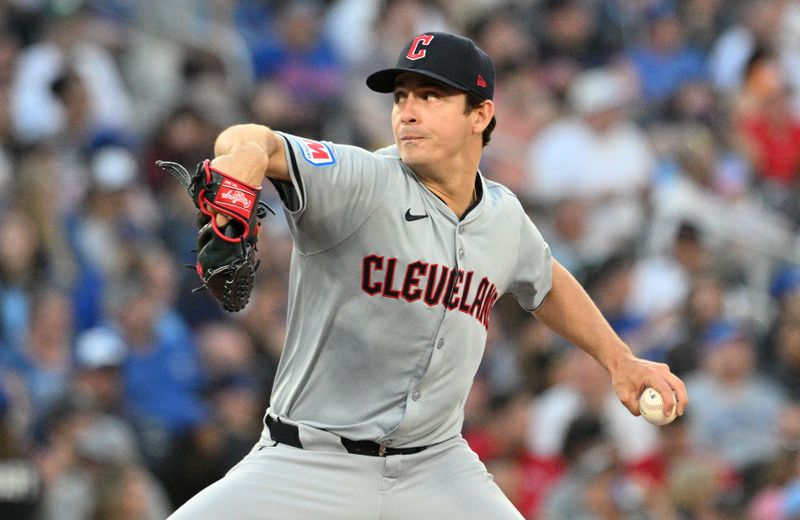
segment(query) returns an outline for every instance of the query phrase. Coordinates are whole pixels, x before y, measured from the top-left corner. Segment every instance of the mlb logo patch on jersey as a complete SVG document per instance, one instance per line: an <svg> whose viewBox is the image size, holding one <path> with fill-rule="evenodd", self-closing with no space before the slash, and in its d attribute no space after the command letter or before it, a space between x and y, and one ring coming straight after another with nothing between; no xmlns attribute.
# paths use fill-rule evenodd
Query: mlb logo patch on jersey
<svg viewBox="0 0 800 520"><path fill-rule="evenodd" d="M332 148L326 144L318 141L304 138L299 139L299 140L303 156L310 164L317 166L322 166L335 164L336 160Z"/></svg>

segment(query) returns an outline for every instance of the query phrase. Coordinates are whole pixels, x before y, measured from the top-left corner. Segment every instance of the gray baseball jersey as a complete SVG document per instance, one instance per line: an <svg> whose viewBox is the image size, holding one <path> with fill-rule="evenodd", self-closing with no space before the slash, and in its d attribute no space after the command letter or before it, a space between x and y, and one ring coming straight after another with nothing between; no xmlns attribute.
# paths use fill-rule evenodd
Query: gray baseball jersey
<svg viewBox="0 0 800 520"><path fill-rule="evenodd" d="M272 395L270 413L356 440L370 440L401 448L433 444L457 436L462 427L464 403L483 354L491 309L498 298L510 291L527 311L539 307L551 287L551 258L548 246L511 191L477 174L478 201L461 220L401 162L394 146L374 153L359 148L282 134L292 183L275 182L284 205L294 243L289 282L288 332Z"/></svg>

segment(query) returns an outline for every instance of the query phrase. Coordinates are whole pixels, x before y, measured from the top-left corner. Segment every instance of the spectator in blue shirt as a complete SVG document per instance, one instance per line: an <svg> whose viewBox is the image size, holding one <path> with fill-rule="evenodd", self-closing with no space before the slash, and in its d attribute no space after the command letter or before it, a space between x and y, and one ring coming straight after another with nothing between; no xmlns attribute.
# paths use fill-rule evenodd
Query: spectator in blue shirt
<svg viewBox="0 0 800 520"><path fill-rule="evenodd" d="M646 13L647 28L645 41L627 54L639 78L644 101L650 105L663 106L686 84L705 80L707 75L705 67L705 57L701 51L690 46L687 42L684 28L672 2L660 2L652 6Z"/></svg>

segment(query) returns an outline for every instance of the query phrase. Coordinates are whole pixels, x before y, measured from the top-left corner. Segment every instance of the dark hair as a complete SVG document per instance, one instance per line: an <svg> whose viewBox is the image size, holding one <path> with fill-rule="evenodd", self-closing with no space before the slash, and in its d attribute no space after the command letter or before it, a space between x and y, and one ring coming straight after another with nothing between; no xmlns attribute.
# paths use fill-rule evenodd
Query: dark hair
<svg viewBox="0 0 800 520"><path fill-rule="evenodd" d="M570 465L575 465L580 459L581 455L585 453L593 447L598 445L607 440L607 433L599 416L595 414L589 414L582 416L577 416L570 422L564 435L562 442L561 453Z"/></svg>
<svg viewBox="0 0 800 520"><path fill-rule="evenodd" d="M82 81L79 75L73 71L69 70L65 70L58 75L50 84L50 90L59 100L63 102L69 90L82 84Z"/></svg>
<svg viewBox="0 0 800 520"><path fill-rule="evenodd" d="M465 113L469 113L487 100L475 93L470 91L471 92L466 92L466 106ZM485 147L490 142L492 133L496 126L496 117L493 116L487 127L484 130L482 136L482 145Z"/></svg>
<svg viewBox="0 0 800 520"><path fill-rule="evenodd" d="M746 80L750 79L757 68L764 63L775 58L774 54L769 50L762 46L758 46L749 55L742 73L742 77Z"/></svg>

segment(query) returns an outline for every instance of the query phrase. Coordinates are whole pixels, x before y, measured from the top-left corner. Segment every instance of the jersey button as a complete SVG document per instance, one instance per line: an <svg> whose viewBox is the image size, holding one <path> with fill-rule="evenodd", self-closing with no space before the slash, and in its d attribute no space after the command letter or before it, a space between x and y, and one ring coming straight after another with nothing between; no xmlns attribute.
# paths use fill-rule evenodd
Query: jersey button
<svg viewBox="0 0 800 520"><path fill-rule="evenodd" d="M464 227L462 226L458 228L458 234L460 234L460 235L464 233Z"/></svg>
<svg viewBox="0 0 800 520"><path fill-rule="evenodd" d="M414 390L411 395L412 400L415 401L419 400L421 394L419 390Z"/></svg>
<svg viewBox="0 0 800 520"><path fill-rule="evenodd" d="M440 349L444 346L445 340L442 338L440 338L437 343L436 345L438 349Z"/></svg>
<svg viewBox="0 0 800 520"><path fill-rule="evenodd" d="M459 259L463 259L464 255L464 250L462 249L460 249L458 253L458 255Z"/></svg>

